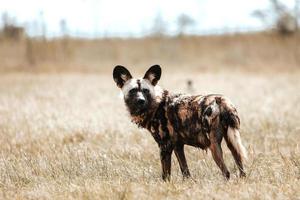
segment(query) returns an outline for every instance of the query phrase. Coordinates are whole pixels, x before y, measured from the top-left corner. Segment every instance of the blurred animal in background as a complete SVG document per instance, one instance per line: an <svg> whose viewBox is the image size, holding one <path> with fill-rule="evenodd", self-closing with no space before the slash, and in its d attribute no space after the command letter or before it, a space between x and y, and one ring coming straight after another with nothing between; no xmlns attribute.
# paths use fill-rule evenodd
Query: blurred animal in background
<svg viewBox="0 0 300 200"><path fill-rule="evenodd" d="M190 79L188 79L186 83L187 83L187 88L186 89L187 93L194 94L195 92L195 90L193 85L193 81Z"/></svg>
<svg viewBox="0 0 300 200"><path fill-rule="evenodd" d="M151 66L142 78L133 78L130 73L125 67L118 65L113 69L113 78L119 88L122 90L126 106L131 116L132 122L136 123L138 126L146 129L150 132L160 148L160 156L162 167L162 176L163 180L169 180L171 173L171 160L172 152L174 151L179 163L184 178L191 176L188 167L184 151L184 145L189 145L203 149L210 149L214 160L226 179L230 179L230 174L224 162L222 153L221 144L223 137L232 154L240 172L240 176L244 177L246 175L244 171L243 162L246 157L246 151L241 142L239 130L240 124L240 120L236 109L229 99L221 95L214 94L206 95L192 95L174 94L166 90L161 89L157 84L161 76L161 67L158 65ZM187 84L191 86L192 82Z"/></svg>

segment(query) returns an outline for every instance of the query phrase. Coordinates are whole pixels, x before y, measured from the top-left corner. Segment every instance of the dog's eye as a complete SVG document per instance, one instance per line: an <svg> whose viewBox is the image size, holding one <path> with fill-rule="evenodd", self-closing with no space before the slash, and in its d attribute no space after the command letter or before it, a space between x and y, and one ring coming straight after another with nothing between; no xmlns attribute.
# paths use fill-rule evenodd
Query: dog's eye
<svg viewBox="0 0 300 200"><path fill-rule="evenodd" d="M136 88L134 88L129 91L131 94L132 94L137 92L139 90Z"/></svg>
<svg viewBox="0 0 300 200"><path fill-rule="evenodd" d="M143 89L143 91L142 89L143 93L148 94L149 93L149 89Z"/></svg>

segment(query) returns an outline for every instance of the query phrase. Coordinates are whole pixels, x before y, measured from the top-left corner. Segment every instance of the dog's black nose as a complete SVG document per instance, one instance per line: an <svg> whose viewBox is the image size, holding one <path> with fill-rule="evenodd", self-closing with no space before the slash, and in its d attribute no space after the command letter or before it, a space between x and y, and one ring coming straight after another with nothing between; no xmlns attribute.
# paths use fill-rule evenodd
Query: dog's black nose
<svg viewBox="0 0 300 200"><path fill-rule="evenodd" d="M138 99L137 104L140 105L144 105L145 104L145 100L143 99Z"/></svg>

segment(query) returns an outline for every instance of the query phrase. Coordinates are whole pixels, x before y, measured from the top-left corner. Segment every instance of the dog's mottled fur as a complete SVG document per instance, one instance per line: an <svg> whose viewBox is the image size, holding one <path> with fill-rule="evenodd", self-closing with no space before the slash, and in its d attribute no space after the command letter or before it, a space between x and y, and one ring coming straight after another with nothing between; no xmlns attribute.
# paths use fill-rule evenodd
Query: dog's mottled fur
<svg viewBox="0 0 300 200"><path fill-rule="evenodd" d="M221 145L222 138L224 138L232 154L239 169L241 176L245 176L243 165L243 161L246 156L246 151L241 142L239 131L240 121L237 111L229 99L221 95L214 94L206 95L193 95L173 94L166 90L162 90L157 84L161 75L161 69L159 65L153 65L146 73L142 79L137 79L133 78L128 70L122 66L115 66L113 73L113 78L119 88L121 88L124 96L125 103L133 121L140 127L145 128L152 134L160 149L160 155L162 167L162 176L163 180L169 180L171 172L171 156L174 151L179 163L182 173L184 177L189 177L190 173L187 164L184 152L184 145L189 145L205 149L209 148L216 163L221 170L225 178L229 179L230 174L223 160Z"/></svg>

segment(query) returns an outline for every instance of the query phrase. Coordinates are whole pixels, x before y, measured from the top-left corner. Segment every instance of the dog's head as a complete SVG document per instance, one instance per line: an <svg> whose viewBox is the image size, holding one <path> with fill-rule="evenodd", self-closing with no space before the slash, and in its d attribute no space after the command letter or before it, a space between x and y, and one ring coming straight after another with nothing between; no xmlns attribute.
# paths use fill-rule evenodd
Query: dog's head
<svg viewBox="0 0 300 200"><path fill-rule="evenodd" d="M154 105L161 94L161 90L157 84L161 76L161 69L159 65L155 65L149 68L147 72L145 73L144 77L139 79L133 78L129 71L124 67L119 65L114 68L113 72L113 76L114 80L119 88L121 88L124 98L127 108L128 106L129 112L133 115L140 115L148 111Z"/></svg>

